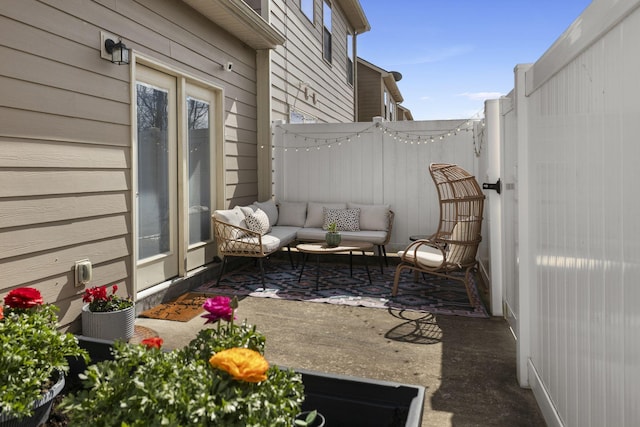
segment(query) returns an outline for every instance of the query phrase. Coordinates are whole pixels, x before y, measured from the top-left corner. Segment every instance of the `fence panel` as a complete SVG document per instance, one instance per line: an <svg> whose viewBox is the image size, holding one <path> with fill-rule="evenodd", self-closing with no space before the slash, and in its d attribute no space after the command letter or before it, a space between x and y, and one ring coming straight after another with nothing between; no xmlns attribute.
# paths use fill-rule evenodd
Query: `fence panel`
<svg viewBox="0 0 640 427"><path fill-rule="evenodd" d="M393 251L405 248L412 234L430 234L436 230L439 214L437 193L428 172L428 165L433 162L455 163L476 175L477 161L474 150L474 141L477 132L473 126L478 122L462 120L384 122L375 119L373 122L327 124L275 124L273 133L274 179L273 192L276 200L297 201L347 201L376 204L389 204L396 215L392 237L388 250Z"/></svg>

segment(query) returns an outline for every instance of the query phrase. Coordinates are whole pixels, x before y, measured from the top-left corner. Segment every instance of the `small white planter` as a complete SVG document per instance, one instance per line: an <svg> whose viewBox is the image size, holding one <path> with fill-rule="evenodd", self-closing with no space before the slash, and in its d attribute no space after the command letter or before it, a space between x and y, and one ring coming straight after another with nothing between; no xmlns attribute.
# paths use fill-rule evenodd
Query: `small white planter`
<svg viewBox="0 0 640 427"><path fill-rule="evenodd" d="M122 340L127 341L134 336L135 320L135 305L125 309L113 312L90 312L88 303L82 307L82 333L84 336L107 340Z"/></svg>

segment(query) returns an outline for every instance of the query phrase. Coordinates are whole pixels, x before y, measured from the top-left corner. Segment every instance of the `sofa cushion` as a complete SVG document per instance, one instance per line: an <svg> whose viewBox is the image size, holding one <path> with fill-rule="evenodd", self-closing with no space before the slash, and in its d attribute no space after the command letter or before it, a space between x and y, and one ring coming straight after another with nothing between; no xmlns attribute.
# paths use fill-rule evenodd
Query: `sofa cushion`
<svg viewBox="0 0 640 427"><path fill-rule="evenodd" d="M416 264L434 268L441 266L444 260L442 252L436 248L426 245L420 245L417 250L399 251L397 256L401 257L405 256L409 262Z"/></svg>
<svg viewBox="0 0 640 427"><path fill-rule="evenodd" d="M214 216L217 220L239 227L246 228L245 215L242 209L238 205L232 209L226 210L218 210L214 211ZM240 230L233 229L233 235L229 236L229 238L235 239L245 234Z"/></svg>
<svg viewBox="0 0 640 427"><path fill-rule="evenodd" d="M327 230L330 224L335 223L338 231L360 231L359 221L360 219L360 209L333 209L324 207L324 215L323 230Z"/></svg>
<svg viewBox="0 0 640 427"><path fill-rule="evenodd" d="M277 226L288 226L303 227L305 222L307 207L307 202L292 202L280 201L279 205L278 219Z"/></svg>
<svg viewBox="0 0 640 427"><path fill-rule="evenodd" d="M347 208L346 203L334 203L312 202L307 203L307 213L306 220L304 223L304 227L312 227L319 228L323 227L324 221L324 207L335 209L343 209Z"/></svg>
<svg viewBox="0 0 640 427"><path fill-rule="evenodd" d="M387 232L381 231L362 231L353 232L345 231L341 232L342 241L368 242L377 245L382 245L385 241L387 237ZM325 241L325 236L327 232L321 228L299 228L297 234L297 240L304 242L312 242Z"/></svg>
<svg viewBox="0 0 640 427"><path fill-rule="evenodd" d="M233 241L224 241L220 247L222 251L228 251L231 253L236 253L243 250L246 256L247 253L254 253L257 255L261 252L267 254L274 252L281 248L281 241L275 237L267 234L261 237L262 247L257 246L259 238L246 235Z"/></svg>
<svg viewBox="0 0 640 427"><path fill-rule="evenodd" d="M258 208L265 212L268 218L270 227L276 225L278 218L278 209L274 201L270 199L263 202L254 202L253 205Z"/></svg>
<svg viewBox="0 0 640 427"><path fill-rule="evenodd" d="M375 230L388 231L389 225L389 217L390 205L378 205L368 204L348 203L348 208L360 208L360 230Z"/></svg>
<svg viewBox="0 0 640 427"><path fill-rule="evenodd" d="M268 235L279 240L280 246L284 246L288 245L295 240L297 236L297 232L301 227L287 226L274 226Z"/></svg>
<svg viewBox="0 0 640 427"><path fill-rule="evenodd" d="M262 235L264 235L270 231L269 219L266 213L259 208L255 212L245 217L246 226L249 230L260 233Z"/></svg>

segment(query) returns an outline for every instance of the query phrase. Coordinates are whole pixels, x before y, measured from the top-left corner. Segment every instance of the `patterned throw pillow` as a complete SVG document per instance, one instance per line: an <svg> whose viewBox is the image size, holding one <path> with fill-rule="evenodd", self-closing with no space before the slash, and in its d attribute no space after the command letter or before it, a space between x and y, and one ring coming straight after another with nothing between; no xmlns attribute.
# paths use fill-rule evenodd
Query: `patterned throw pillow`
<svg viewBox="0 0 640 427"><path fill-rule="evenodd" d="M257 232L263 235L269 232L270 228L269 222L269 218L265 212L258 208L254 213L245 217L245 222L248 229L252 231Z"/></svg>
<svg viewBox="0 0 640 427"><path fill-rule="evenodd" d="M348 209L336 209L324 208L324 218L323 229L327 230L329 224L335 221L338 231L360 231L359 221L360 215L360 208Z"/></svg>

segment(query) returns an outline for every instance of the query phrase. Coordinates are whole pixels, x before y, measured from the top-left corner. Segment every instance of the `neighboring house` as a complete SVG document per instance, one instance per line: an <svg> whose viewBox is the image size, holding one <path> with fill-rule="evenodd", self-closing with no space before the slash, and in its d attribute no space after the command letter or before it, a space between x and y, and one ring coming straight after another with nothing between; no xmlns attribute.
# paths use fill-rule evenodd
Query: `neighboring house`
<svg viewBox="0 0 640 427"><path fill-rule="evenodd" d="M388 121L393 121L406 120L410 115L407 109L403 107L401 113L398 112L398 105L404 100L396 83L402 78L401 73L394 71L387 71L361 58L357 58L357 121L362 122L370 121L375 117L382 117Z"/></svg>
<svg viewBox="0 0 640 427"><path fill-rule="evenodd" d="M270 91L262 94L271 101L270 115L259 116L260 125L264 127L277 120L287 123L335 123L354 122L356 117L356 71L354 65L357 49L357 36L370 30L370 25L358 0L250 0L250 4L266 19L285 36L285 42L265 54L264 61L269 61L271 67L268 86ZM264 148L258 151L258 199L264 200L272 196L272 169L271 133L259 136L259 146ZM247 199L238 202L251 202Z"/></svg>
<svg viewBox="0 0 640 427"><path fill-rule="evenodd" d="M0 48L4 57L0 69L0 267L3 273L0 296L19 286L37 286L47 300L61 306L61 323L73 329L81 309L84 286L75 278L76 262L89 259L93 276L88 286L116 283L140 299L175 285L210 263L216 254L209 221L212 210L271 196L271 120L353 121L355 110L353 55L357 34L370 29L358 0L303 0L294 2L282 0L120 0L112 4L94 0L52 3L45 1L27 0L0 2ZM115 65L104 45L108 38L129 48L129 65Z"/></svg>
<svg viewBox="0 0 640 427"><path fill-rule="evenodd" d="M371 30L359 0L245 0L248 4L285 36L285 43L271 51L271 96L272 102L271 119L292 123L353 122L355 117L355 71L353 65L355 56L357 35Z"/></svg>
<svg viewBox="0 0 640 427"><path fill-rule="evenodd" d="M413 121L414 119L412 114L410 110L403 106L399 104L397 106L397 121Z"/></svg>

